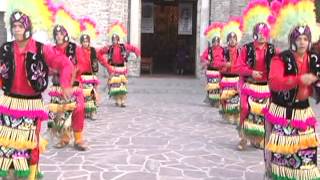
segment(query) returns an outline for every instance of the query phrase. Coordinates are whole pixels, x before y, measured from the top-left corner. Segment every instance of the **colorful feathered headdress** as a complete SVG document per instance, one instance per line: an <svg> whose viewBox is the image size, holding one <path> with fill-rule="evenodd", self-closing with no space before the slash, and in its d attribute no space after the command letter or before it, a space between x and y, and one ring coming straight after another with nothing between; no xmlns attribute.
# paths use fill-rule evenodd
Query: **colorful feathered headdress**
<svg viewBox="0 0 320 180"><path fill-rule="evenodd" d="M70 37L74 39L78 39L80 36L80 32L81 26L80 22L75 15L74 15L69 11L67 9L66 10L62 4L55 9L53 13L54 15L54 24L56 24L63 25L67 31Z"/></svg>
<svg viewBox="0 0 320 180"><path fill-rule="evenodd" d="M28 1L26 4L25 0L9 0L11 1L7 1L7 4L5 16L6 27L10 30L10 24L9 20L12 13L17 10L22 12L28 16L30 18L32 26L33 31L44 31L48 32L52 30L52 25L53 27L52 21L53 17L51 12L48 6L48 0L38 0Z"/></svg>
<svg viewBox="0 0 320 180"><path fill-rule="evenodd" d="M113 35L118 35L120 39L120 41L125 42L127 37L127 31L123 24L119 22L114 22L110 27L108 30L107 34L108 38L112 38Z"/></svg>
<svg viewBox="0 0 320 180"><path fill-rule="evenodd" d="M83 17L85 18L80 19L81 27L81 34L85 34L89 35L91 39L95 39L98 35L99 34L96 28L96 24L95 21L88 17Z"/></svg>
<svg viewBox="0 0 320 180"><path fill-rule="evenodd" d="M215 22L213 23L207 27L204 33L204 34L206 37L209 43L211 43L213 38L217 37L220 38L221 38L221 31L223 27L223 23L219 22Z"/></svg>
<svg viewBox="0 0 320 180"><path fill-rule="evenodd" d="M272 38L282 41L286 42L288 39L292 42L296 36L304 33L311 38L311 41L316 41L319 39L320 31L319 27L316 22L315 5L313 0L285 0L282 2L273 2L271 6L272 6L273 12L272 16L270 16L269 21L272 26L271 34ZM297 33L293 32L297 30Z"/></svg>
<svg viewBox="0 0 320 180"><path fill-rule="evenodd" d="M242 28L244 33L253 34L255 30L257 24L263 23L268 25L268 18L271 14L271 9L267 0L252 0L245 9L243 13L243 21Z"/></svg>
<svg viewBox="0 0 320 180"><path fill-rule="evenodd" d="M228 35L229 37L231 33L234 33L236 35L238 43L239 42L240 42L242 37L241 24L241 20L243 20L239 17L231 17L230 19L223 27L221 35L221 40L222 38L223 43L227 43L228 39Z"/></svg>

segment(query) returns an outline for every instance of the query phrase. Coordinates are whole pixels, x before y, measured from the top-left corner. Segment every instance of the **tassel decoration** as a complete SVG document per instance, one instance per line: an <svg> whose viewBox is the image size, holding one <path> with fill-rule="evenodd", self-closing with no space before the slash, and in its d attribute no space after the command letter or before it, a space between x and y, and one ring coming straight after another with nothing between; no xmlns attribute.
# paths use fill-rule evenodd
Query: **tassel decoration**
<svg viewBox="0 0 320 180"><path fill-rule="evenodd" d="M247 83L245 83L241 91L242 93L252 97L261 99L268 98L271 96L270 90L268 85L258 85Z"/></svg>
<svg viewBox="0 0 320 180"><path fill-rule="evenodd" d="M14 118L18 118L27 117L33 119L39 118L40 120L44 120L48 119L48 114L45 108L43 101L40 99L22 99L5 96L5 95L0 97L0 113L6 115L12 116Z"/></svg>
<svg viewBox="0 0 320 180"><path fill-rule="evenodd" d="M278 134L274 132L272 132L270 136L269 141L266 147L269 151L282 154L293 154L298 152L299 150L308 148L312 147L316 147L319 145L317 137L313 129L312 129L304 133L294 136L286 136Z"/></svg>
<svg viewBox="0 0 320 180"><path fill-rule="evenodd" d="M310 167L303 169L293 169L286 167L281 166L274 164L273 163L271 167L272 171L272 179L279 180L319 180L320 178L320 174L319 169L315 166L317 165L311 165Z"/></svg>

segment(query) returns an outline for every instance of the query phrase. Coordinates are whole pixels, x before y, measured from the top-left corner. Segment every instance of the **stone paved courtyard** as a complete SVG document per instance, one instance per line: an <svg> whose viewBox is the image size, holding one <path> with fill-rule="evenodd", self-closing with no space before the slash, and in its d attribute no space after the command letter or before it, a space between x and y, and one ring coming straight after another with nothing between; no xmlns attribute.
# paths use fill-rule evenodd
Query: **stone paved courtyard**
<svg viewBox="0 0 320 180"><path fill-rule="evenodd" d="M87 120L85 137L89 147L89 151L83 152L75 151L71 145L65 149L59 151L50 146L48 150L41 158L41 168L45 175L45 180L132 180L227 180L262 180L264 168L262 151L251 148L243 152L236 150L236 146L238 142L236 127L223 122L217 110L203 103L204 97L203 84L200 80L191 78L161 77L130 78L129 90L128 107L124 109L115 107L114 103L104 96L99 108L98 121ZM105 85L101 84L101 91Z"/></svg>

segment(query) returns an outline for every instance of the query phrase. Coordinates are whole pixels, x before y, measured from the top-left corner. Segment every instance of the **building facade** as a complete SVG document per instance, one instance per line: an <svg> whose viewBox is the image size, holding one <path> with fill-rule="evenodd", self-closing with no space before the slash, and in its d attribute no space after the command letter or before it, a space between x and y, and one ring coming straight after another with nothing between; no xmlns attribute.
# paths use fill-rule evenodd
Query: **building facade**
<svg viewBox="0 0 320 180"><path fill-rule="evenodd" d="M147 56L152 56L155 62L154 70L161 69L170 69L162 72L172 72L171 69L174 65L175 50L182 44L187 44L191 57L189 60L192 68L190 74L201 77L201 68L199 58L202 52L208 45L203 33L210 22L217 21L226 22L230 16L239 16L247 4L249 0L54 0L55 3L63 2L66 7L74 14L80 16L89 16L96 20L98 29L100 34L93 43L97 48L110 43L110 39L107 39L107 28L115 21L119 21L123 23L128 30L128 34L127 41L132 44L142 49L142 57ZM188 35L179 35L178 30L178 21L176 20L179 15L179 11L178 7L186 3L192 4L192 34ZM142 16L143 8L145 3L154 3L154 12L153 16L154 22L154 33L142 33ZM129 75L134 76L141 76L140 63L141 62L133 59L128 62L129 70ZM3 9L0 9L0 42L4 41L6 32L3 21ZM316 0L316 3L320 3L320 0ZM162 64L169 64L167 67ZM245 36L245 39L251 38Z"/></svg>

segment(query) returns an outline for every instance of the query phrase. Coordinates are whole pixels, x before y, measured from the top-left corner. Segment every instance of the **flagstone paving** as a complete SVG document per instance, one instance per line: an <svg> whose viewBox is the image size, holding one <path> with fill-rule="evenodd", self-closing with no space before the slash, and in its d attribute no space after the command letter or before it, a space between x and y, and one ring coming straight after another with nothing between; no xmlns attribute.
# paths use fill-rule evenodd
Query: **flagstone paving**
<svg viewBox="0 0 320 180"><path fill-rule="evenodd" d="M204 103L203 83L200 79L170 77L166 78L156 77L130 78L128 103L126 108L117 108L103 91L104 83L100 88L102 98L99 109L97 121L86 120L85 138L89 148L86 152L77 152L71 145L64 149L55 149L50 145L47 151L41 157L41 168L45 176L45 180L149 180L255 180L263 179L264 165L262 151L250 147L245 151L241 152L236 149L238 138L235 126L225 123L220 116L217 109L212 108Z"/></svg>

